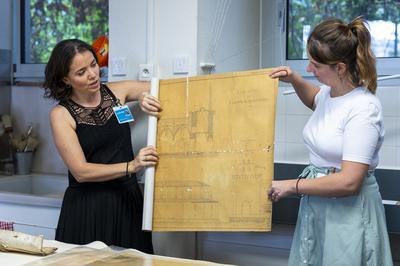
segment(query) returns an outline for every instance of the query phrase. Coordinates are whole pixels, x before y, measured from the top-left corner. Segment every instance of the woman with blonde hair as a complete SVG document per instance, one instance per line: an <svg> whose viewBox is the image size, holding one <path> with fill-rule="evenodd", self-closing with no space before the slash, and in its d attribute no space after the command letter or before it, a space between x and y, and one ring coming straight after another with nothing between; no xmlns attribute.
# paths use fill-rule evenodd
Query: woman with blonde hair
<svg viewBox="0 0 400 266"><path fill-rule="evenodd" d="M316 26L308 38L307 49L309 60L307 71L312 73L323 86L317 86L307 81L288 67L277 67L271 72L270 76L292 84L303 104L314 111L303 131L303 136L310 155L310 165L306 167L297 179L278 181L273 181L267 195L274 202L289 195L295 194L302 198L288 265L393 265L392 261L383 205L377 182L373 173L379 162L378 153L383 141L384 133L381 103L375 95L377 84L376 61L371 48L371 37L365 21L362 17L358 17L348 24L339 19L329 19Z"/></svg>

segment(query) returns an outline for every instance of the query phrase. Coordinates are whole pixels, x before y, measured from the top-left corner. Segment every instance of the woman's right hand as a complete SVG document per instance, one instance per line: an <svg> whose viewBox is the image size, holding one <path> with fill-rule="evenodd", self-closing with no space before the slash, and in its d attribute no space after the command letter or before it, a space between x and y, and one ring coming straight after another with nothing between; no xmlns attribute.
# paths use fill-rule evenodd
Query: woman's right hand
<svg viewBox="0 0 400 266"><path fill-rule="evenodd" d="M157 164L158 160L158 154L155 148L151 146L147 146L147 147L142 148L134 159L129 165L129 169L128 170L130 173L137 172L143 168L143 167L154 166Z"/></svg>
<svg viewBox="0 0 400 266"><path fill-rule="evenodd" d="M290 67L286 66L282 66L274 68L273 68L269 74L270 77L273 78L279 78L280 81L291 83L292 81L293 76L294 72L292 71Z"/></svg>
<svg viewBox="0 0 400 266"><path fill-rule="evenodd" d="M157 117L159 117L162 110L161 105L158 99L147 92L143 92L139 97L139 99L138 100L142 111L150 115Z"/></svg>

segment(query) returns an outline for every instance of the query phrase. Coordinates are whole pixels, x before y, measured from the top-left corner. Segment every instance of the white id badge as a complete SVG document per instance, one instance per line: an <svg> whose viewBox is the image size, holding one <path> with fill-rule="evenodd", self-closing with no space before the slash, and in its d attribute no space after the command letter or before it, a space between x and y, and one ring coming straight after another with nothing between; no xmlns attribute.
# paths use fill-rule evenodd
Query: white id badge
<svg viewBox="0 0 400 266"><path fill-rule="evenodd" d="M133 116L128 107L129 106L123 105L125 106L119 106L113 107L113 110L120 124L124 123L128 123L134 121L134 120Z"/></svg>

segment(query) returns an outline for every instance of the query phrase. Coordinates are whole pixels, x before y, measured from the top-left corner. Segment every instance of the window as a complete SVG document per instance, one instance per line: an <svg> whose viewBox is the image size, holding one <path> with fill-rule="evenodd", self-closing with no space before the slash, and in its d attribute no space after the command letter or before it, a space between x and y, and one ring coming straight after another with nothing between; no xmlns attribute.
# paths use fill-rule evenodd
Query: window
<svg viewBox="0 0 400 266"><path fill-rule="evenodd" d="M289 65L303 67L304 63L298 62L298 60L307 59L306 48L307 39L312 29L319 23L325 19L331 17L336 17L342 19L347 22L358 16L363 15L368 22L372 38L372 48L378 60L378 74L382 75L397 74L394 68L389 66L400 63L400 0L361 0L357 1L349 0L287 0L287 18L286 59Z"/></svg>
<svg viewBox="0 0 400 266"><path fill-rule="evenodd" d="M108 35L108 0L87 0L83 1L77 0L14 0L16 14L14 21L16 32L14 49L17 51L14 55L14 61L17 65L16 74L16 78L35 77L42 77L45 64L47 61L54 46L61 40L71 38L78 38L91 44L95 39L101 35Z"/></svg>

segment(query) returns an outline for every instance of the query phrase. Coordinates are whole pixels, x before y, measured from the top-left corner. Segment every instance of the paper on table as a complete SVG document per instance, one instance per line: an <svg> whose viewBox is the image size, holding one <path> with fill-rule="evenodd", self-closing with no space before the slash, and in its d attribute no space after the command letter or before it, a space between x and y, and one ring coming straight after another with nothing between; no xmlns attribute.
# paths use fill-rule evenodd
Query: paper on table
<svg viewBox="0 0 400 266"><path fill-rule="evenodd" d="M34 266L43 266L48 264L43 262L42 257L43 256L39 256L14 252L0 252L0 265L15 266L25 265ZM43 246L49 247L53 247L57 248L56 253L62 253L75 247L78 247L78 245L65 243L54 240L49 240L43 239ZM104 243L99 241L95 241L80 247L84 247L96 249L102 249L108 247ZM45 262L48 261L47 257L50 261L53 256L47 256ZM72 265L69 263L65 263L63 264L55 264L58 265L67 265L65 264ZM40 262L37 264L33 262L39 261ZM77 265L83 265L81 263Z"/></svg>
<svg viewBox="0 0 400 266"><path fill-rule="evenodd" d="M161 256L151 255L132 249L127 249L120 251L115 251L108 247L100 249L87 247L88 246L78 246L64 252L53 255L46 258L34 261L28 264L30 266L56 266L60 265L79 266L83 265L90 266L105 266L107 265L124 266L128 265L133 266L205 266L228 266L230 265L203 261L192 260Z"/></svg>

